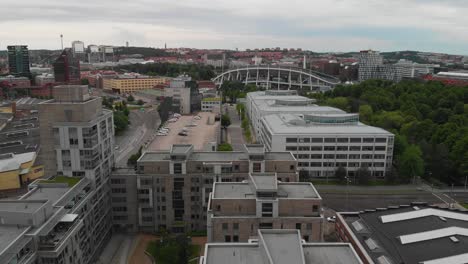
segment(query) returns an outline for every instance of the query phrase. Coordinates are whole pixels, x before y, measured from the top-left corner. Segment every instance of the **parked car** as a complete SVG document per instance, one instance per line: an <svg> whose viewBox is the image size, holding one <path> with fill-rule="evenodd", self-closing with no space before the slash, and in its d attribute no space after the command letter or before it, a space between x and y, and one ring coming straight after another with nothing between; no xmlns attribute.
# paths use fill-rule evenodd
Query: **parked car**
<svg viewBox="0 0 468 264"><path fill-rule="evenodd" d="M182 131L178 133L178 135L183 136L188 136L188 133L184 131Z"/></svg>
<svg viewBox="0 0 468 264"><path fill-rule="evenodd" d="M201 120L201 117L199 116L195 116L194 119L197 120Z"/></svg>

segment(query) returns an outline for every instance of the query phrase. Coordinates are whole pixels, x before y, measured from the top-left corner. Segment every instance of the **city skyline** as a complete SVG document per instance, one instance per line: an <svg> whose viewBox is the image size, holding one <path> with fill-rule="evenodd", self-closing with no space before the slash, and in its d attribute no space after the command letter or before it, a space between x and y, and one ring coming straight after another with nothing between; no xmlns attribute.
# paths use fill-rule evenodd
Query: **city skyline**
<svg viewBox="0 0 468 264"><path fill-rule="evenodd" d="M79 3L65 3L53 0L46 3L42 2L25 1L5 6L6 15L0 18L0 25L7 30L0 32L1 45L26 44L32 49L60 49L60 34L64 34L64 41L67 45L75 40L83 40L86 45L95 43L124 46L127 40L133 46L164 47L165 42L170 47L241 49L260 47L275 47L300 48L320 52L333 51L337 52L356 51L369 48L382 51L409 50L440 52L458 54L468 54L463 44L468 38L459 32L466 32L468 19L463 16L468 7L464 2L456 0L440 2L415 0L407 1L346 1L332 0L324 2L312 1L296 1L292 3L263 1L247 2L210 1L202 0L179 3L140 0L131 2L101 0L97 3L90 1L83 1ZM417 13L413 10L423 11Z"/></svg>

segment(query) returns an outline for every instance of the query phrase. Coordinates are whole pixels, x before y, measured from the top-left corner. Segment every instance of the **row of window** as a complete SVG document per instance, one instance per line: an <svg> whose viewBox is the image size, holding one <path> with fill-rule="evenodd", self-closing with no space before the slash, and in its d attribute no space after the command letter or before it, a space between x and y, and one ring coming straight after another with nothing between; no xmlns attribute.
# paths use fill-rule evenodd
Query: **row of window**
<svg viewBox="0 0 468 264"><path fill-rule="evenodd" d="M294 154L295 159L385 159L385 154L373 154L375 155L369 154L340 154L311 154Z"/></svg>
<svg viewBox="0 0 468 264"><path fill-rule="evenodd" d="M386 146L335 146L286 146L285 149L287 151L362 151L384 151L386 150Z"/></svg>
<svg viewBox="0 0 468 264"><path fill-rule="evenodd" d="M381 168L385 166L385 162L377 162L373 163L369 162L360 162L362 163L356 162L305 162L298 162L298 167L349 167L353 168L366 167L372 167Z"/></svg>
<svg viewBox="0 0 468 264"><path fill-rule="evenodd" d="M375 143L373 142L380 143L386 143L388 139L384 138L286 138L286 143L321 143L325 142L326 143L336 143L334 142L343 143L349 143L347 142L356 143Z"/></svg>

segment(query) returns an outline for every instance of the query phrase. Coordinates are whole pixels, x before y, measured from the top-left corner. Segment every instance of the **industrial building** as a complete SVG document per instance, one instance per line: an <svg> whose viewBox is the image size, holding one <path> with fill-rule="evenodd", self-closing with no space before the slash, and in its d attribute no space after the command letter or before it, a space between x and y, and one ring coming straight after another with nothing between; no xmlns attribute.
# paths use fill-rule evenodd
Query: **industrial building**
<svg viewBox="0 0 468 264"><path fill-rule="evenodd" d="M339 109L314 105L311 99L295 95L295 91L263 91L259 92L248 93L246 100L246 109L256 136L257 141L265 145L267 151L291 151L298 161L298 171L306 176L315 177L333 177L339 167L345 168L349 177L354 178L358 169L362 167L368 168L374 177L384 177L391 168L393 156L394 135L380 128L369 126L359 122L359 114L349 114Z"/></svg>
<svg viewBox="0 0 468 264"><path fill-rule="evenodd" d="M167 83L169 79L165 77L152 77L143 75L135 74L122 74L115 77L109 78L102 78L103 86L103 90L110 90L117 93L122 94L129 94L134 92L153 88L158 85Z"/></svg>
<svg viewBox="0 0 468 264"><path fill-rule="evenodd" d="M322 241L322 227L323 217L321 213L321 197L311 183L301 182L279 182L275 173L250 173L248 179L242 182L214 182L208 208L207 233L209 242L247 242L251 236L255 236L260 229L295 229L300 230L302 237L305 241Z"/></svg>
<svg viewBox="0 0 468 264"><path fill-rule="evenodd" d="M338 235L342 241L351 243L365 264L384 263L453 264L460 264L467 263L468 257L468 212L430 206L423 203L414 203L410 205L392 206L356 212L338 213L336 227Z"/></svg>

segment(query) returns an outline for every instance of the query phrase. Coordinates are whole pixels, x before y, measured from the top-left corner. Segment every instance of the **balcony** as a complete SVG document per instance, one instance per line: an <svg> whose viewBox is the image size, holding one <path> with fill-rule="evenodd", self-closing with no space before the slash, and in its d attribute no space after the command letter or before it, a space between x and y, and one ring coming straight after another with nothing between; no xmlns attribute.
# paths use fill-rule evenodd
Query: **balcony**
<svg viewBox="0 0 468 264"><path fill-rule="evenodd" d="M78 219L76 214L66 214L47 235L39 237L39 250L44 251L55 251L68 237L72 232L75 229L83 222Z"/></svg>

